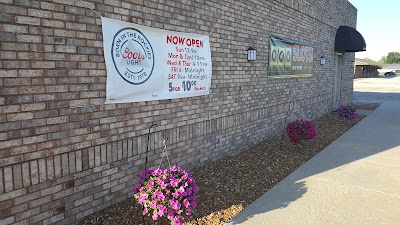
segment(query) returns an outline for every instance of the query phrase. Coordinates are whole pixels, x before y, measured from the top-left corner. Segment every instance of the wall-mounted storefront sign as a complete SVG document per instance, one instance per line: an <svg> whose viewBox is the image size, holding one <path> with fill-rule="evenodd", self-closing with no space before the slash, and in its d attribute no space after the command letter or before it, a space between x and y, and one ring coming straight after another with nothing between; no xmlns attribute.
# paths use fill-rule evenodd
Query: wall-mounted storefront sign
<svg viewBox="0 0 400 225"><path fill-rule="evenodd" d="M293 40L287 38L271 35L270 38L269 61L268 70L268 76L273 77L279 78L283 78L305 76L312 76L313 72L314 60L314 49L310 43Z"/></svg>
<svg viewBox="0 0 400 225"><path fill-rule="evenodd" d="M106 98L106 103L121 103L168 99L189 97L209 94L212 73L210 45L208 36L187 33L175 32L142 26L130 23L106 18L102 17L102 23L104 50L104 54L107 71Z"/></svg>

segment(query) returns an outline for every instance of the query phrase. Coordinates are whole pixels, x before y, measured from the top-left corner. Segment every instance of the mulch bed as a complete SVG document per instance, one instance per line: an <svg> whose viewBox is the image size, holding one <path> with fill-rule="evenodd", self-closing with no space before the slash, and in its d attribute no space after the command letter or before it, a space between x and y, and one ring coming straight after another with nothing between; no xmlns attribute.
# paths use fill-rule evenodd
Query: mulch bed
<svg viewBox="0 0 400 225"><path fill-rule="evenodd" d="M357 109L370 110L374 110L382 104L379 103L353 103L352 105Z"/></svg>
<svg viewBox="0 0 400 225"><path fill-rule="evenodd" d="M268 140L240 154L223 159L192 172L192 176L195 178L199 188L198 199L197 201L198 205L191 216L186 218L184 224L203 225L223 224L231 219L241 211L246 206L251 203L296 169L314 156L349 129L365 117L359 116L355 121L345 121L340 119L337 114L331 113L313 121L317 131L317 136L315 140L309 141L303 141L302 145L293 146L286 135ZM81 225L103 224L117 225L128 224L135 225L142 224L141 208L130 199L95 214L80 222ZM355 106L361 109L368 109L372 110L378 107L380 104L362 104L360 103ZM146 218L143 224L155 224L164 225L171 224L166 220L154 222L150 218Z"/></svg>

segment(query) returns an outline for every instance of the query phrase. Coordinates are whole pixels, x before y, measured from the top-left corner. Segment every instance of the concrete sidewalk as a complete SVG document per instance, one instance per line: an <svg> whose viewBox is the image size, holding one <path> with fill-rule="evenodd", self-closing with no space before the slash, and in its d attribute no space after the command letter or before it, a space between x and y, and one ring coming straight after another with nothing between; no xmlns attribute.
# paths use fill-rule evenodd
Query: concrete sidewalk
<svg viewBox="0 0 400 225"><path fill-rule="evenodd" d="M296 225L303 224L311 225L336 224L356 225L363 224L370 225L385 224L396 225L400 224L400 102L386 102L326 148L279 183L246 208L229 222L228 225L241 224L257 225L264 224L271 224L275 225L290 224Z"/></svg>

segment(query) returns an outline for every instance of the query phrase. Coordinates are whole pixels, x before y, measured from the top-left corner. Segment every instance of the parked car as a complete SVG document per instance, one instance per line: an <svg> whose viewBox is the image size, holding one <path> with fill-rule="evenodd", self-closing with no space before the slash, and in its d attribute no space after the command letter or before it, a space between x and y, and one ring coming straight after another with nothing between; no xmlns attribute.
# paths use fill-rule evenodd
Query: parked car
<svg viewBox="0 0 400 225"><path fill-rule="evenodd" d="M393 76L391 75L395 76L396 74L392 71L384 73L385 76Z"/></svg>

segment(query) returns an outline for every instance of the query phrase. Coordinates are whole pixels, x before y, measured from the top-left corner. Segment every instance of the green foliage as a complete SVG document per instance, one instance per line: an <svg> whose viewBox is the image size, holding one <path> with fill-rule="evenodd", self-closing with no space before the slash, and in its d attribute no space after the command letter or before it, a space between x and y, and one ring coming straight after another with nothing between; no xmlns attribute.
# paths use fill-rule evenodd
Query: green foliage
<svg viewBox="0 0 400 225"><path fill-rule="evenodd" d="M399 63L400 63L400 53L398 52L391 52L389 53L388 54L386 59L386 63L390 64Z"/></svg>
<svg viewBox="0 0 400 225"><path fill-rule="evenodd" d="M380 63L387 64L391 64L400 63L400 53L398 52L389 52L387 56L383 56L379 61Z"/></svg>
<svg viewBox="0 0 400 225"><path fill-rule="evenodd" d="M378 63L385 64L386 64L386 56L382 56L380 60L379 59Z"/></svg>

